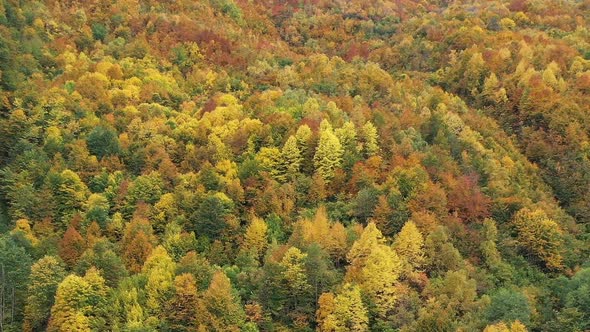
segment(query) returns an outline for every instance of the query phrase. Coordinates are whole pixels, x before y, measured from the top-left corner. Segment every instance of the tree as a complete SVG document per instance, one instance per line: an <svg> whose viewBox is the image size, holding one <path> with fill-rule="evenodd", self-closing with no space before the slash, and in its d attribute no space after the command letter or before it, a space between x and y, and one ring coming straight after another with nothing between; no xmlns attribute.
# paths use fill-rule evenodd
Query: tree
<svg viewBox="0 0 590 332"><path fill-rule="evenodd" d="M316 311L316 321L318 325L317 330L321 332L334 331L335 327L334 317L332 316L334 312L335 304L335 297L333 293L329 292L327 293L322 293L318 300L318 308Z"/></svg>
<svg viewBox="0 0 590 332"><path fill-rule="evenodd" d="M424 292L424 294L436 299L436 305L445 310L449 319L473 311L477 306L477 288L476 281L470 278L465 268L457 271L447 271L443 276L434 279Z"/></svg>
<svg viewBox="0 0 590 332"><path fill-rule="evenodd" d="M475 96L479 94L479 89L482 81L485 76L486 68L486 64L483 58L481 53L475 52L466 63L464 75L466 86L462 88L466 95Z"/></svg>
<svg viewBox="0 0 590 332"><path fill-rule="evenodd" d="M562 247L562 233L558 224L547 216L542 210L531 210L524 208L519 211L515 215L512 222L517 232L517 240L520 246L544 264L546 268L553 270L563 268Z"/></svg>
<svg viewBox="0 0 590 332"><path fill-rule="evenodd" d="M27 293L25 311L25 317L23 327L23 331L33 331L44 330L50 315L50 310L54 303L55 295L57 288L61 281L65 278L66 274L63 264L59 259L53 256L45 256L36 262L31 268L30 282L27 289Z"/></svg>
<svg viewBox="0 0 590 332"><path fill-rule="evenodd" d="M291 135L285 143L281 152L282 156L283 169L285 170L286 176L290 179L294 179L300 170L303 158L301 154L300 148L298 146L297 138Z"/></svg>
<svg viewBox="0 0 590 332"><path fill-rule="evenodd" d="M367 158L368 157L372 156L378 153L379 149L378 140L378 135L377 130L373 124L368 121L363 126L361 131L362 135L363 152Z"/></svg>
<svg viewBox="0 0 590 332"><path fill-rule="evenodd" d="M319 143L313 159L316 170L326 182L330 182L334 175L336 169L340 168L342 161L343 149L339 140L336 135L335 135L331 126L327 120L323 120L322 125L323 129L321 129Z"/></svg>
<svg viewBox="0 0 590 332"><path fill-rule="evenodd" d="M247 228L241 248L245 252L250 253L254 255L254 257L259 258L263 254L265 249L267 245L267 234L268 228L264 220L254 216L250 224Z"/></svg>
<svg viewBox="0 0 590 332"><path fill-rule="evenodd" d="M219 235L227 226L227 221L226 219L233 209L234 205L233 201L224 194L222 193L217 193L212 195L206 195L198 204L197 209L189 218L192 223L191 228L197 235L205 235L209 237L209 239L216 239Z"/></svg>
<svg viewBox="0 0 590 332"><path fill-rule="evenodd" d="M113 128L106 126L96 126L89 134L86 140L89 152L101 159L106 156L115 155L120 154L120 146L117 133Z"/></svg>
<svg viewBox="0 0 590 332"><path fill-rule="evenodd" d="M117 289L114 293L114 297L113 305L118 315L115 317L116 321L113 325L122 330L137 331L156 331L156 324L159 322L149 319L149 315L146 309L146 297L144 289L147 282L145 274L137 274L122 280L119 284Z"/></svg>
<svg viewBox="0 0 590 332"><path fill-rule="evenodd" d="M210 265L209 261L194 251L190 251L184 256L180 260L177 266L177 274L189 273L193 275L197 283L197 288L200 290L206 290L211 280L214 273L214 268Z"/></svg>
<svg viewBox="0 0 590 332"><path fill-rule="evenodd" d="M290 247L286 252L279 265L283 268L282 275L285 282L285 286L289 291L289 296L291 299L293 308L297 308L304 296L307 295L311 288L308 282L305 267L305 262L307 258L307 254L302 253L297 247Z"/></svg>
<svg viewBox="0 0 590 332"><path fill-rule="evenodd" d="M310 285L310 291L313 295L313 301L317 303L320 294L333 288L341 278L338 272L335 268L327 252L321 248L318 244L313 244L306 249L307 257L305 263L306 273L309 285Z"/></svg>
<svg viewBox="0 0 590 332"><path fill-rule="evenodd" d="M174 260L178 260L189 252L193 250L197 247L197 240L195 236L194 232L190 232L183 231L182 227L176 222L174 221L167 224L165 229L164 238L162 244Z"/></svg>
<svg viewBox="0 0 590 332"><path fill-rule="evenodd" d="M335 130L335 133L339 140L345 152L349 152L352 153L356 152L357 146L357 135L356 128L353 122L347 121L342 127Z"/></svg>
<svg viewBox="0 0 590 332"><path fill-rule="evenodd" d="M185 273L178 276L174 279L174 284L175 294L166 305L166 309L164 312L166 316L166 321L169 329L173 331L194 331L196 327L196 323L198 314L198 301L199 301L195 279L192 274Z"/></svg>
<svg viewBox="0 0 590 332"><path fill-rule="evenodd" d="M402 263L396 253L388 246L383 243L383 239L380 232L372 222L365 229L361 235L360 239L355 242L347 256L350 263L347 271L346 280L358 283L360 288L370 299L376 307L376 314L382 319L386 319L393 309L396 298L396 293L395 286L401 269Z"/></svg>
<svg viewBox="0 0 590 332"><path fill-rule="evenodd" d="M64 234L58 245L58 250L59 254L62 259L68 266L72 267L76 264L78 260L82 255L86 247L86 243L80 233L71 225Z"/></svg>
<svg viewBox="0 0 590 332"><path fill-rule="evenodd" d="M214 273L210 286L204 294L202 302L203 308L200 312L197 318L199 329L218 332L227 331L239 331L245 321L245 314L241 305L239 297L236 292L232 287L230 281L222 271L218 271Z"/></svg>
<svg viewBox="0 0 590 332"><path fill-rule="evenodd" d="M378 203L378 196L379 192L374 186L369 186L360 190L354 200L353 205L352 213L354 217L358 218L360 222L364 223L373 216L374 210Z"/></svg>
<svg viewBox="0 0 590 332"><path fill-rule="evenodd" d="M84 313L84 309L87 309L87 305L88 293L90 292L88 283L81 277L74 275L70 275L63 280L59 285L55 299L55 303L51 310L51 318L48 326L47 331L90 331L90 326L89 319Z"/></svg>
<svg viewBox="0 0 590 332"><path fill-rule="evenodd" d="M509 326L504 323L505 322L500 322L495 324L486 326L486 327L483 332L527 332L526 326L522 324L522 323L518 321L513 321Z"/></svg>
<svg viewBox="0 0 590 332"><path fill-rule="evenodd" d="M399 233L395 237L393 245L394 250L403 262L403 271L407 274L420 269L424 263L425 259L424 254L424 240L422 235L416 226L414 222L410 220L404 225Z"/></svg>
<svg viewBox="0 0 590 332"><path fill-rule="evenodd" d="M347 260L349 261L350 265L347 272L347 276L354 279L356 276L364 266L368 257L373 249L381 245L384 245L384 240L382 234L376 227L374 223L369 223L362 233L359 239L355 241L347 255Z"/></svg>
<svg viewBox="0 0 590 332"><path fill-rule="evenodd" d="M467 221L473 221L480 220L490 215L489 208L492 201L482 193L477 184L478 178L476 175L460 176L457 181L453 181L453 183L448 191L448 208L456 212L459 216Z"/></svg>
<svg viewBox="0 0 590 332"><path fill-rule="evenodd" d="M402 265L400 260L394 251L388 246L382 245L374 248L371 252L367 259L359 277L355 280L365 295L366 293L376 306L376 312L379 317L384 320L388 320L388 316L392 313L397 298L396 289L396 285Z"/></svg>
<svg viewBox="0 0 590 332"><path fill-rule="evenodd" d="M83 278L75 275L68 275L59 285L55 297L55 303L51 309L51 317L48 326L47 331L51 332L64 331L80 331L103 330L108 329L107 320L108 321L106 300L108 288L104 285L104 280L96 270L91 268Z"/></svg>
<svg viewBox="0 0 590 332"><path fill-rule="evenodd" d="M275 147L262 147L256 156L256 160L264 171L267 171L271 176L273 178L278 181L283 182L286 180L286 175L285 168L286 164L283 159L283 155L279 149Z"/></svg>
<svg viewBox="0 0 590 332"><path fill-rule="evenodd" d="M530 324L531 320L531 307L526 296L517 290L502 288L491 296L491 304L486 308L485 315L488 322L515 322L517 321L526 324Z"/></svg>
<svg viewBox="0 0 590 332"><path fill-rule="evenodd" d="M463 264L461 255L459 252L450 241L445 227L440 226L429 234L425 242L426 263L427 271L433 275L441 273L448 270L455 270L460 268Z"/></svg>
<svg viewBox="0 0 590 332"><path fill-rule="evenodd" d="M558 279L555 284L554 296L560 299L563 307L558 315L559 326L566 329L585 331L590 328L590 317L589 313L590 303L590 295L588 291L590 288L590 268L584 268L580 270L569 280L563 277Z"/></svg>
<svg viewBox="0 0 590 332"><path fill-rule="evenodd" d="M306 155L306 154L308 147L309 142L312 136L312 132L308 125L304 125L306 124L299 126L295 135L295 137L297 141L297 145L300 151L302 156Z"/></svg>
<svg viewBox="0 0 590 332"><path fill-rule="evenodd" d="M121 279L125 278L128 274L122 259L116 252L116 246L105 239L99 239L92 247L87 249L78 260L75 270L80 274L83 273L92 267L95 267L105 279L106 286L115 287Z"/></svg>
<svg viewBox="0 0 590 332"><path fill-rule="evenodd" d="M507 93L505 88L501 87L498 79L495 73L491 73L490 76L485 79L483 87L483 90L481 94L484 99L488 102L492 104L497 104L502 103L508 101Z"/></svg>
<svg viewBox="0 0 590 332"><path fill-rule="evenodd" d="M142 272L147 276L147 283L145 288L147 297L146 307L151 315L156 319L160 319L165 313L161 311L164 306L172 295L173 284L175 269L175 263L162 246L157 246L151 253L145 262L142 268Z"/></svg>
<svg viewBox="0 0 590 332"><path fill-rule="evenodd" d="M38 246L39 240L35 235L32 230L29 221L26 219L20 219L16 221L14 229L10 230L10 235L20 244L26 248L30 248Z"/></svg>
<svg viewBox="0 0 590 332"><path fill-rule="evenodd" d="M56 202L55 202L57 210L57 219L61 221L63 225L67 225L65 221L70 219L75 212L82 211L83 204L86 202L86 196L88 192L88 188L86 186L75 172L66 169L60 173L48 178Z"/></svg>
<svg viewBox="0 0 590 332"><path fill-rule="evenodd" d="M510 280L512 273L510 265L503 261L502 257L497 248L497 230L495 221L492 219L486 218L483 223L483 228L482 232L485 238L485 240L481 242L480 247L481 252L486 264L493 274L501 282Z"/></svg>
<svg viewBox="0 0 590 332"><path fill-rule="evenodd" d="M121 240L122 254L122 258L130 272L139 272L145 261L153 249L153 244L155 241L152 228L148 220L140 218L133 220L126 225L123 237Z"/></svg>
<svg viewBox="0 0 590 332"><path fill-rule="evenodd" d="M90 222L96 222L102 227L100 228L106 229L109 218L109 212L110 208L109 203L107 199L104 195L100 194L91 194L88 198L88 200L86 204L87 208L86 216L86 220Z"/></svg>
<svg viewBox="0 0 590 332"><path fill-rule="evenodd" d="M22 317L25 297L32 261L28 253L20 246L8 235L0 236L0 284L1 288L0 301L3 305L2 310L0 310L0 325L5 326L12 322L15 323L22 323Z"/></svg>
<svg viewBox="0 0 590 332"><path fill-rule="evenodd" d="M346 332L350 331L359 332L369 331L368 323L369 319L367 311L361 299L361 292L358 286L353 285L346 283L335 298L331 293L322 294L320 306L318 310L319 331L324 332Z"/></svg>
<svg viewBox="0 0 590 332"><path fill-rule="evenodd" d="M142 202L149 204L155 204L161 198L163 191L163 182L160 175L157 171L154 171L149 174L140 176L135 179L129 189L126 197L128 206L127 207L129 211L133 211L136 204Z"/></svg>
<svg viewBox="0 0 590 332"><path fill-rule="evenodd" d="M355 126L353 122L349 121L344 123L343 127L335 129L335 134L338 138L342 146L343 151L343 155L342 160L343 168L348 170L352 168L355 163L359 160L359 145L357 139L357 131Z"/></svg>

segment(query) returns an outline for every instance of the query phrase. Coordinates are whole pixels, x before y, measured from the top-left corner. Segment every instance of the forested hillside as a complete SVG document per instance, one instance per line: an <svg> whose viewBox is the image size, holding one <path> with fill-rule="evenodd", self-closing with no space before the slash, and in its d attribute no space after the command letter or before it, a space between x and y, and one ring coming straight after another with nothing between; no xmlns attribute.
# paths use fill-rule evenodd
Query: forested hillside
<svg viewBox="0 0 590 332"><path fill-rule="evenodd" d="M474 331L501 332L590 330L590 1L586 0L431 0L164 0L0 0L0 332L9 331L359 331Z"/></svg>

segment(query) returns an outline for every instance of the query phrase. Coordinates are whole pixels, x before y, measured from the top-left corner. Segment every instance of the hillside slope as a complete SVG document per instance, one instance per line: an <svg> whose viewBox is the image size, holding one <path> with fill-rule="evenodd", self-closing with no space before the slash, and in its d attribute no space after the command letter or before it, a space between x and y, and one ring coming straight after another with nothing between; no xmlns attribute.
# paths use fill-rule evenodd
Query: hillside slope
<svg viewBox="0 0 590 332"><path fill-rule="evenodd" d="M579 331L590 329L588 238L590 215L590 122L587 109L590 86L590 3L579 1L284 1L207 0L201 1L34 1L0 0L0 231L0 331Z"/></svg>

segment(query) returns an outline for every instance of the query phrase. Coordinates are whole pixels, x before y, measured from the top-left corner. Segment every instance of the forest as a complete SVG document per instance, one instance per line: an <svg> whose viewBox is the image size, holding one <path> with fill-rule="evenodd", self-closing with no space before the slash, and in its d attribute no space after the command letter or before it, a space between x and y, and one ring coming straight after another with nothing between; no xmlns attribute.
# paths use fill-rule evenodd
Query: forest
<svg viewBox="0 0 590 332"><path fill-rule="evenodd" d="M590 331L590 0L83 0L0 0L0 332L67 331L358 332L461 332Z"/></svg>

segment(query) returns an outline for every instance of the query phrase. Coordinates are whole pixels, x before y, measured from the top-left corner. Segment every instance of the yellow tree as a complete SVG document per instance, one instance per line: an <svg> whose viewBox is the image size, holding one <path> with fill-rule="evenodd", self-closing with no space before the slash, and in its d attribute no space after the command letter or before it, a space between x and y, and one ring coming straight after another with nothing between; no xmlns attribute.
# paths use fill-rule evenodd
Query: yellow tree
<svg viewBox="0 0 590 332"><path fill-rule="evenodd" d="M27 300L25 308L25 319L23 327L24 331L42 330L48 319L50 314L50 310L54 302L55 293L60 282L62 281L66 274L63 264L55 256L45 256L35 263L31 268L30 280L27 291Z"/></svg>
<svg viewBox="0 0 590 332"><path fill-rule="evenodd" d="M252 254L258 258L263 254L265 249L267 245L267 235L268 227L263 219L254 216L250 224L247 228L244 236L244 240L241 247L242 251L247 252Z"/></svg>
<svg viewBox="0 0 590 332"><path fill-rule="evenodd" d="M204 294L197 319L198 321L199 331L211 331L220 332L225 331L234 332L238 332L244 323L245 319L245 314L236 291L232 287L230 281L222 271L217 271L213 276L210 286Z"/></svg>
<svg viewBox="0 0 590 332"><path fill-rule="evenodd" d="M508 326L505 322L500 322L492 325L488 325L484 330L484 332L526 332L528 331L526 327L520 322L518 320L513 322Z"/></svg>
<svg viewBox="0 0 590 332"><path fill-rule="evenodd" d="M292 178L300 171L302 160L302 156L300 148L298 146L297 138L290 135L282 149L282 157L283 169L285 170L287 177Z"/></svg>
<svg viewBox="0 0 590 332"><path fill-rule="evenodd" d="M342 146L337 136L335 135L331 126L327 120L323 120L321 124L321 129L319 143L313 159L316 170L325 181L328 182L334 177L335 170L341 167L342 162L343 150Z"/></svg>
<svg viewBox="0 0 590 332"><path fill-rule="evenodd" d="M360 239L355 242L347 256L350 263L347 271L346 280L350 282L356 282L362 290L376 306L376 312L379 317L385 319L389 313L393 310L396 298L396 285L402 265L402 262L397 255L389 246L385 245L381 232L376 227L374 223L370 223L365 229L361 235Z"/></svg>
<svg viewBox="0 0 590 332"><path fill-rule="evenodd" d="M283 269L282 274L283 278L286 282L286 286L289 290L289 294L292 296L296 308L299 299L307 293L310 289L307 276L305 272L305 261L308 255L303 253L296 247L291 247L286 252L280 264Z"/></svg>
<svg viewBox="0 0 590 332"><path fill-rule="evenodd" d="M370 254L373 248L384 244L382 233L377 229L374 223L369 223L362 233L360 237L352 246L347 255L347 259L351 265L348 267L347 276L349 278L354 279L356 276L364 266L367 258Z"/></svg>
<svg viewBox="0 0 590 332"><path fill-rule="evenodd" d="M377 129L375 127L371 122L367 122L363 125L362 130L363 152L368 157L375 155L379 150Z"/></svg>
<svg viewBox="0 0 590 332"><path fill-rule="evenodd" d="M517 233L517 240L520 246L542 261L548 269L559 269L563 267L563 259L561 254L563 250L562 245L562 235L561 230L558 224L547 216L542 210L538 209L534 211L524 208L517 212L512 221Z"/></svg>
<svg viewBox="0 0 590 332"><path fill-rule="evenodd" d="M89 269L84 277L80 277L72 274L65 278L58 286L55 298L55 303L51 310L51 317L46 331L54 332L63 331L80 331L105 330L106 326L106 298L108 290L104 283L104 280L95 268Z"/></svg>
<svg viewBox="0 0 590 332"><path fill-rule="evenodd" d="M393 248L403 262L403 273L410 273L421 268L424 263L425 258L424 255L424 239L421 233L416 226L414 222L410 220L403 226L401 230L396 236L393 244Z"/></svg>
<svg viewBox="0 0 590 332"><path fill-rule="evenodd" d="M158 245L152 252L143 266L142 271L147 277L146 291L147 295L147 307L153 315L158 315L163 314L159 309L165 304L172 294L173 283L175 270L175 263L169 255L164 247Z"/></svg>
<svg viewBox="0 0 590 332"><path fill-rule="evenodd" d="M297 142L298 147L302 155L304 155L307 151L307 147L309 143L310 138L311 140L312 132L308 125L303 125L298 128L298 129L295 135Z"/></svg>
<svg viewBox="0 0 590 332"><path fill-rule="evenodd" d="M285 171L283 167L282 156L281 152L278 148L274 147L262 147L258 153L255 158L263 170L267 171L275 180L280 181L285 181L286 179Z"/></svg>
<svg viewBox="0 0 590 332"><path fill-rule="evenodd" d="M346 283L343 287L339 294L335 297L330 293L325 293L320 297L319 308L317 314L319 325L318 330L321 332L350 332L348 331L360 332L369 331L368 323L369 319L367 310L363 303L361 295L361 291L358 286Z"/></svg>
<svg viewBox="0 0 590 332"><path fill-rule="evenodd" d="M316 321L318 325L317 330L321 332L332 332L335 328L335 324L333 314L335 306L335 298L333 293L329 292L321 294L318 300L318 308L316 311Z"/></svg>
<svg viewBox="0 0 590 332"><path fill-rule="evenodd" d="M388 246L382 245L374 248L369 255L357 281L363 293L368 295L371 300L375 303L377 313L380 317L385 319L394 308L396 297L396 285L402 265L401 261L393 250Z"/></svg>

